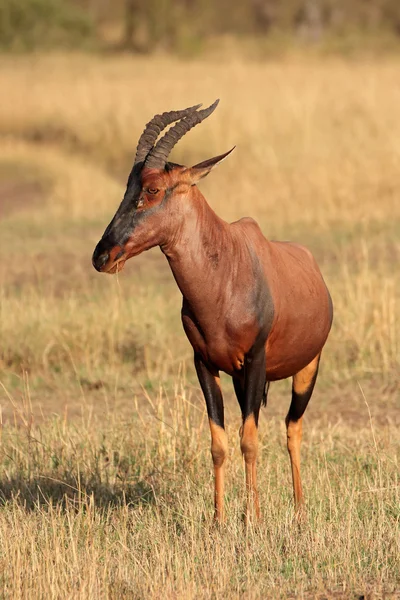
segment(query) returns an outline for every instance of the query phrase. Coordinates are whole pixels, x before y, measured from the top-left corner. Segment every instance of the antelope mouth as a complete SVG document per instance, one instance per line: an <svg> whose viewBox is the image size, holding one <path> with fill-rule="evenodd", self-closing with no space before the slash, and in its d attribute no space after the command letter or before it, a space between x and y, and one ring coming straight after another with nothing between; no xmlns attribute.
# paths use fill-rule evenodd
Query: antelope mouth
<svg viewBox="0 0 400 600"><path fill-rule="evenodd" d="M111 260L109 260L107 264L102 267L102 272L109 274L114 274L120 272L124 268L125 264L128 259L141 254L141 250L130 253L126 251L121 251Z"/></svg>
<svg viewBox="0 0 400 600"><path fill-rule="evenodd" d="M98 272L113 274L122 270L128 257L127 252L119 247L114 248L110 251L107 250L102 252L101 242L94 252L92 259L93 266ZM99 247L100 253L98 250Z"/></svg>
<svg viewBox="0 0 400 600"><path fill-rule="evenodd" d="M119 272L123 269L125 264L128 259L141 253L142 249L132 252L131 252L126 248L122 248L119 246L114 247L110 250L102 251L101 241L95 250L92 259L92 263L95 269L100 272L110 274L114 274Z"/></svg>
<svg viewBox="0 0 400 600"><path fill-rule="evenodd" d="M124 268L126 260L126 258L122 258L112 263L108 266L104 268L103 267L103 272L109 274L114 274L120 272Z"/></svg>

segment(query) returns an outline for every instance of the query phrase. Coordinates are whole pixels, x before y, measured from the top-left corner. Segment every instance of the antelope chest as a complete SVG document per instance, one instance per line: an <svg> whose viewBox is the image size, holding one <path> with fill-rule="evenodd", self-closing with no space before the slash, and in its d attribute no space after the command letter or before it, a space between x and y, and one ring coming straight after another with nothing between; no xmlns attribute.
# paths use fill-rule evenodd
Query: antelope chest
<svg viewBox="0 0 400 600"><path fill-rule="evenodd" d="M200 324L188 308L184 304L182 310L182 321L185 332L193 348L195 353L200 355L206 363L211 364L220 370L225 372L231 375L242 368L245 355L252 347L259 331L256 319L250 319L240 324L227 322L221 323L217 320L213 323Z"/></svg>

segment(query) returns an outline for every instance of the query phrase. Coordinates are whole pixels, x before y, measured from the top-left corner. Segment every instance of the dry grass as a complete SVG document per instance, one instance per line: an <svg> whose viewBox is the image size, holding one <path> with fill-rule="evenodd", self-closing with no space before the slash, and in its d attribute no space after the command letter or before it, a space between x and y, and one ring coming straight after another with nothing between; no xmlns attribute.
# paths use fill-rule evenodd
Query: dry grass
<svg viewBox="0 0 400 600"><path fill-rule="evenodd" d="M2 508L0 514L0 562L4 591L14 598L160 598L197 598L336 597L397 598L399 591L399 530L400 485L398 473L399 439L394 426L375 432L369 425L366 409L359 431L344 423L335 427L321 427L319 420L310 424L303 447L305 484L308 498L308 522L299 530L293 520L291 489L282 420L262 421L260 485L264 519L260 526L245 532L241 517L245 495L237 433L238 417L228 429L231 446L228 475L227 525L217 529L210 524L212 485L209 462L207 420L184 389L177 389L171 403L163 395L149 396L149 404L132 419L123 420L110 410L105 422L94 419L89 412L73 425L60 417L41 427L26 426L22 429L4 429L2 444L3 454Z"/></svg>
<svg viewBox="0 0 400 600"><path fill-rule="evenodd" d="M398 265L400 254L400 120L400 72L398 63L297 62L258 64L239 61L225 64L56 55L0 59L0 85L3 92L0 113L0 202L8 196L0 224L0 400L4 421L0 446L0 581L5 598L103 598L318 597L399 597L399 422L400 322ZM237 438L238 410L228 391L227 406L232 453L229 467L228 522L222 531L210 528L212 482L204 407L191 365L191 351L179 323L180 297L164 260L156 250L131 261L118 279L97 275L90 265L91 252L119 202L138 136L149 117L161 110L211 101L220 96L222 103L213 117L186 137L175 150L175 159L189 165L238 145L232 157L201 185L216 211L230 221L247 214L258 219L268 237L305 242L318 258L335 302L335 325L326 349L317 391L307 414L304 448L304 476L309 512L308 524L299 532L292 523L291 493L282 419L288 404L288 382L273 386L268 410L261 423L262 447L260 466L264 524L245 535L240 518L244 494ZM372 416L368 412L358 381L365 392Z"/></svg>

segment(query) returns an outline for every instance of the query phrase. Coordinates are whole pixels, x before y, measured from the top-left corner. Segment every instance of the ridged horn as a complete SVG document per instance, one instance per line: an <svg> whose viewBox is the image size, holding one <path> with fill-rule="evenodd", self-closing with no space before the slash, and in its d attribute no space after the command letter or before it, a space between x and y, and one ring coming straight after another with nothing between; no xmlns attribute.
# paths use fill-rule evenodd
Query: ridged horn
<svg viewBox="0 0 400 600"><path fill-rule="evenodd" d="M210 115L215 109L219 102L218 98L211 106L205 109L191 112L183 118L166 132L164 136L162 137L148 154L144 165L149 168L155 168L159 169L164 168L171 150L182 137L192 128L200 123Z"/></svg>
<svg viewBox="0 0 400 600"><path fill-rule="evenodd" d="M143 162L156 141L160 133L170 124L187 116L198 109L202 105L198 103L198 105L181 110L165 112L154 116L146 126L139 140L134 163L135 165L140 162Z"/></svg>

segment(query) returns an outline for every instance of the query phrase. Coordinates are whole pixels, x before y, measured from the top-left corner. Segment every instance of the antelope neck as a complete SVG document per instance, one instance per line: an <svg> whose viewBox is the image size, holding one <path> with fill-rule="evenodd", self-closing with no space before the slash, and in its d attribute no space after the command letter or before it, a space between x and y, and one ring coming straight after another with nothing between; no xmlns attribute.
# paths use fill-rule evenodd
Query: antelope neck
<svg viewBox="0 0 400 600"><path fill-rule="evenodd" d="M229 224L216 215L196 187L196 192L193 199L187 207L179 229L173 241L163 249L177 283L183 295L195 312L198 306L200 312L215 301L218 305L224 290L232 268L233 239L230 230Z"/></svg>

